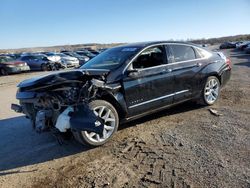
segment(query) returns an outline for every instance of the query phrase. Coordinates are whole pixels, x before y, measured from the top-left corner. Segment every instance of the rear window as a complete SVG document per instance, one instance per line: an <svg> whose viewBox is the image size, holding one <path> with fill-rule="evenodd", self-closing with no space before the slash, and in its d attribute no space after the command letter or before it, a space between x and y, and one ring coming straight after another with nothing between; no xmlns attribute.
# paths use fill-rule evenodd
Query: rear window
<svg viewBox="0 0 250 188"><path fill-rule="evenodd" d="M211 54L206 50L198 48L195 48L196 52L197 59L198 58L205 58L211 56Z"/></svg>
<svg viewBox="0 0 250 188"><path fill-rule="evenodd" d="M175 62L186 61L196 59L196 55L194 50L191 46L181 45L170 45L174 58Z"/></svg>
<svg viewBox="0 0 250 188"><path fill-rule="evenodd" d="M204 58L206 55L205 51L197 48L196 51L197 58Z"/></svg>

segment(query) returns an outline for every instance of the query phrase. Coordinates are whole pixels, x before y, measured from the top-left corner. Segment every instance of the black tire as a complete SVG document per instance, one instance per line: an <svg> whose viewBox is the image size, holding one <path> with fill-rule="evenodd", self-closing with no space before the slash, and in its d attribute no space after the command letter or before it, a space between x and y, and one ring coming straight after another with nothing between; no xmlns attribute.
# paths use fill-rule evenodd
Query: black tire
<svg viewBox="0 0 250 188"><path fill-rule="evenodd" d="M55 71L59 69L56 68L56 65L51 65L51 69L50 67L51 71Z"/></svg>
<svg viewBox="0 0 250 188"><path fill-rule="evenodd" d="M55 68L56 70L60 70L61 66L60 64L56 63L55 64Z"/></svg>
<svg viewBox="0 0 250 188"><path fill-rule="evenodd" d="M1 70L0 68L0 75L1 75L5 76L9 74L8 73L3 67Z"/></svg>
<svg viewBox="0 0 250 188"><path fill-rule="evenodd" d="M44 71L48 71L48 68L46 64L42 64L41 66L41 70Z"/></svg>
<svg viewBox="0 0 250 188"><path fill-rule="evenodd" d="M218 78L214 76L209 76L207 79L201 94L200 100L198 102L203 105L211 105L215 104L218 99L220 95L220 91L221 87L220 86L220 82ZM209 88L209 84L211 84L210 90ZM214 86L210 83L213 83L214 81Z"/></svg>
<svg viewBox="0 0 250 188"><path fill-rule="evenodd" d="M85 131L73 132L73 134L76 140L80 142L82 144L94 147L103 145L104 144L109 141L117 130L119 125L119 117L117 111L113 106L113 105L108 102L104 100L95 100L91 102L90 102L89 106L92 110L104 107L105 105L105 110L110 110L111 117L113 117L114 120L115 118L115 122L112 121L112 123L108 124L108 122L106 122L106 126L110 128L109 129L112 127L112 130L106 130L104 131L107 131L106 134L110 135L109 136L103 140L97 142L92 140L98 139L96 138L98 134L96 134L91 138L89 138L92 133L87 132ZM103 109L102 113L106 112ZM99 138L100 140L100 136L99 134ZM106 115L105 113L104 117ZM102 136L104 137L103 134ZM109 118L111 119L113 118ZM107 132L109 131L111 132ZM95 138L93 138L94 136Z"/></svg>

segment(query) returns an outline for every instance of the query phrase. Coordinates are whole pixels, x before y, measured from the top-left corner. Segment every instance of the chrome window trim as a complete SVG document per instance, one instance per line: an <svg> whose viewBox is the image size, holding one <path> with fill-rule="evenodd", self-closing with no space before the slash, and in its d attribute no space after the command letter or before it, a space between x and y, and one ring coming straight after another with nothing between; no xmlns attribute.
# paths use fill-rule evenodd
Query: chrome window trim
<svg viewBox="0 0 250 188"><path fill-rule="evenodd" d="M132 63L143 51L148 49L149 48L162 45L183 45L188 46L202 50L205 50L201 48L193 45L192 44L178 43L161 43L157 44L154 44L146 47L139 51L129 62L124 69L122 73L123 75L125 72ZM212 54L210 53L211 52L205 51L209 53L209 56L206 56L202 58L199 58L190 60L182 61L160 65L152 67L137 69L138 71L147 70L154 68L157 68L169 65L173 65L181 63L183 63L200 60L208 59Z"/></svg>
<svg viewBox="0 0 250 188"><path fill-rule="evenodd" d="M132 108L140 106L146 104L157 101L158 100L159 100L173 96L183 93L190 91L188 90L184 90L180 91L170 94L163 96L157 98L142 102L143 103L139 103L128 107L128 108Z"/></svg>

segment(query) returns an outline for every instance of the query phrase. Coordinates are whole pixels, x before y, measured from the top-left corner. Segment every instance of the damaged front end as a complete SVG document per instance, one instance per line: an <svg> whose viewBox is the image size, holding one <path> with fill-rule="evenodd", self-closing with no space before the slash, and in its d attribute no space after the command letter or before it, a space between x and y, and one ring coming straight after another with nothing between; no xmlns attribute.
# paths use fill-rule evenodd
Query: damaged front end
<svg viewBox="0 0 250 188"><path fill-rule="evenodd" d="M61 132L67 132L68 130L77 131L87 131L102 134L104 125L103 120L97 116L95 114L89 107L89 102L97 97L98 93L98 90L111 89L105 85L105 76L109 72L105 71L100 71L93 74L78 70L73 71L63 72L21 82L18 86L19 88L16 97L20 102L20 105L12 104L11 108L16 112L23 113L30 119L36 131L41 132L50 130L56 128Z"/></svg>

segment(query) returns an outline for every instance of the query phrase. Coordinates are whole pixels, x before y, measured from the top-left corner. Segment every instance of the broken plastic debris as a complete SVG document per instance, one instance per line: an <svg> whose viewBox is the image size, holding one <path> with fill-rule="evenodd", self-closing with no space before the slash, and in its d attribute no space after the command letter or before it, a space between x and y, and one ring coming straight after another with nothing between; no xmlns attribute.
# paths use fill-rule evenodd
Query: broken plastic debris
<svg viewBox="0 0 250 188"><path fill-rule="evenodd" d="M217 110L213 109L209 109L210 113L213 115L217 116L221 116L223 114L220 114Z"/></svg>

